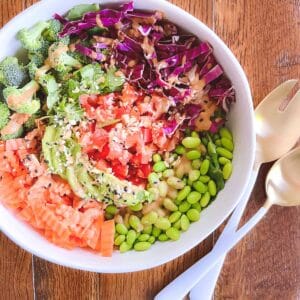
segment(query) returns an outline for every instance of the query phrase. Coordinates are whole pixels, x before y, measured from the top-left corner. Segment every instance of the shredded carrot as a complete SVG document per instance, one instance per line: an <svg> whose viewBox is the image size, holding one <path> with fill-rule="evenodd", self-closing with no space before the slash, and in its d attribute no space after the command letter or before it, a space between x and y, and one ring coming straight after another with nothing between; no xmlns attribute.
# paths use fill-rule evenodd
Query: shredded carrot
<svg viewBox="0 0 300 300"><path fill-rule="evenodd" d="M101 233L100 250L102 255L105 256L112 256L113 251L113 247L115 230L115 224L114 220L108 220L103 223Z"/></svg>

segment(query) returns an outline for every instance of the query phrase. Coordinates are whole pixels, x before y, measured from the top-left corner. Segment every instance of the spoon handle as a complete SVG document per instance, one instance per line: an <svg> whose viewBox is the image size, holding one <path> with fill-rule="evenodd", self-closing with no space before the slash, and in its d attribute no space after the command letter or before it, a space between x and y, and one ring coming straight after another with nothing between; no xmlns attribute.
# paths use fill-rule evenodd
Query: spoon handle
<svg viewBox="0 0 300 300"><path fill-rule="evenodd" d="M238 204L227 223L222 233L218 239L212 251L213 252L217 246L224 242L226 235L233 235L235 231L236 231L245 208L247 204L255 183L258 175L260 164L258 164L256 169L252 171L252 172L247 188ZM218 278L223 266L227 253L224 253L217 264L206 274L190 292L189 297L192 300L211 300L213 295L214 291Z"/></svg>
<svg viewBox="0 0 300 300"><path fill-rule="evenodd" d="M227 236L225 241L217 247L215 251L209 253L205 256L199 261L175 279L158 294L156 295L155 300L183 299L191 289L196 284L219 262L220 258L237 244L263 217L267 211L266 207L262 207L251 219L232 236L230 235Z"/></svg>

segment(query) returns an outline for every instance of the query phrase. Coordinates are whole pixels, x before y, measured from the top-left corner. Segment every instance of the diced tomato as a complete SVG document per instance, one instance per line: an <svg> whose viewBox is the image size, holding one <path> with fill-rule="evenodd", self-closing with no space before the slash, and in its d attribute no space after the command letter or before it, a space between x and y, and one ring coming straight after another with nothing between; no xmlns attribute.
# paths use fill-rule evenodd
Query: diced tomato
<svg viewBox="0 0 300 300"><path fill-rule="evenodd" d="M145 127L141 128L142 133L143 137L143 139L146 144L152 142L152 132L150 128L143 128Z"/></svg>
<svg viewBox="0 0 300 300"><path fill-rule="evenodd" d="M94 119L92 122L91 120L88 124L88 128L90 132L94 133L96 128L96 123Z"/></svg>
<svg viewBox="0 0 300 300"><path fill-rule="evenodd" d="M135 103L140 97L141 93L137 91L130 85L129 84L125 84L123 89L122 92L121 99L124 104L131 105Z"/></svg>
<svg viewBox="0 0 300 300"><path fill-rule="evenodd" d="M104 146L108 143L109 139L107 131L101 128L97 128L94 133L92 137L92 143L95 145L100 152Z"/></svg>
<svg viewBox="0 0 300 300"><path fill-rule="evenodd" d="M99 159L96 164L96 168L100 169L98 170L106 171L107 169L108 167L109 169L109 165L107 161L103 159Z"/></svg>
<svg viewBox="0 0 300 300"><path fill-rule="evenodd" d="M137 171L137 175L141 178L148 178L148 175L151 173L152 169L151 165L149 164L142 164Z"/></svg>
<svg viewBox="0 0 300 300"><path fill-rule="evenodd" d="M127 177L129 168L128 165L122 165L118 160L114 160L113 162L112 160L112 168L114 175L122 179L125 179Z"/></svg>
<svg viewBox="0 0 300 300"><path fill-rule="evenodd" d="M102 151L98 151L93 154L94 160L106 159L109 153L110 149L109 150L109 146L107 143L102 149Z"/></svg>
<svg viewBox="0 0 300 300"><path fill-rule="evenodd" d="M143 154L136 154L132 156L131 160L130 160L133 166L137 166L141 165L142 155Z"/></svg>
<svg viewBox="0 0 300 300"><path fill-rule="evenodd" d="M116 117L116 119L120 119L122 116L122 115L131 113L130 112L130 107L128 106L124 106L122 107L118 107L114 109L114 113Z"/></svg>

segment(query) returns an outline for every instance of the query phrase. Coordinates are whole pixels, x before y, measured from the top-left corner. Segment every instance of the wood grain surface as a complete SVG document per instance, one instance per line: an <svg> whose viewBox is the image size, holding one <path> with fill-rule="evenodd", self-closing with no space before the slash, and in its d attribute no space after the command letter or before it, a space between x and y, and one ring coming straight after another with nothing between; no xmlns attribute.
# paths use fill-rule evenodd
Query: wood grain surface
<svg viewBox="0 0 300 300"><path fill-rule="evenodd" d="M289 78L300 78L300 0L172 0L173 3L188 11L217 32L236 55L247 74L252 90L255 106L272 89L281 82ZM0 298L5 300L16 299L115 299L134 300L153 299L154 295L169 282L211 249L221 230L219 229L198 246L183 256L163 266L147 271L129 274L107 275L78 271L55 265L28 254L15 245L2 234L0 236L0 289L1 293ZM249 235L228 255L214 295L214 299L256 299L289 300L300 299L300 209L275 207ZM35 0L0 0L0 25L3 25L22 10L38 1ZM270 164L262 168L243 221L247 220L261 205L265 199L264 188L264 180Z"/></svg>

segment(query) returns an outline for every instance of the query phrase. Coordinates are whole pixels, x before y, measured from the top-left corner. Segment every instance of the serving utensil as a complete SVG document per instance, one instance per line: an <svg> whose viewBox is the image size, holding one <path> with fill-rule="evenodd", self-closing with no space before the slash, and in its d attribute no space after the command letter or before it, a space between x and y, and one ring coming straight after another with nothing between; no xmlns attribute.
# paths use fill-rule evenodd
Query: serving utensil
<svg viewBox="0 0 300 300"><path fill-rule="evenodd" d="M259 169L262 163L275 160L291 149L296 142L299 136L298 130L300 123L299 115L300 111L300 91L290 100L288 106L283 110L279 109L285 101L297 82L297 80L288 80L280 85L269 94L265 98L258 106L255 111L256 124L255 128L256 132L257 140L256 158L251 177L246 191L225 228L214 248L207 256L212 256L217 252L219 248L225 248L227 241L227 236L231 235L236 230L252 189L256 180ZM223 252L221 256L218 256L219 260L213 262L214 267L209 274L206 268L204 273L197 266L203 264L202 260L206 259L206 256L178 277L160 292L155 298L156 300L165 299L179 299L184 297L193 286L203 279L190 295L191 299L210 299L219 274L226 256L226 252Z"/></svg>

